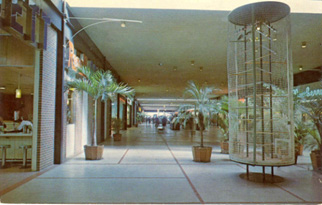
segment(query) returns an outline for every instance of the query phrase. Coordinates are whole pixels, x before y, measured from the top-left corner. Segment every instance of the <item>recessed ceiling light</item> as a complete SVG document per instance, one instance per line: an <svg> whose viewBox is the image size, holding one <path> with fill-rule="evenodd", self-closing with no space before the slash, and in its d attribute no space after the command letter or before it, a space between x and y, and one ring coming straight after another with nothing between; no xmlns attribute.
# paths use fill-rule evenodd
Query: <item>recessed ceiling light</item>
<svg viewBox="0 0 322 205"><path fill-rule="evenodd" d="M126 26L125 22L122 22L121 25L122 28L125 28Z"/></svg>
<svg viewBox="0 0 322 205"><path fill-rule="evenodd" d="M191 60L191 64L193 67L195 62L193 60L192 62Z"/></svg>
<svg viewBox="0 0 322 205"><path fill-rule="evenodd" d="M302 42L302 43L301 47L304 48L306 48L307 44L306 42Z"/></svg>
<svg viewBox="0 0 322 205"><path fill-rule="evenodd" d="M173 70L176 71L177 69L176 65L175 67L174 65Z"/></svg>
<svg viewBox="0 0 322 205"><path fill-rule="evenodd" d="M166 92L170 91L168 90L167 88Z"/></svg>
<svg viewBox="0 0 322 205"><path fill-rule="evenodd" d="M162 64L161 62L157 65L162 66L163 66L163 62Z"/></svg>
<svg viewBox="0 0 322 205"><path fill-rule="evenodd" d="M7 88L4 86L0 86L0 90L5 90Z"/></svg>
<svg viewBox="0 0 322 205"><path fill-rule="evenodd" d="M139 78L138 80L139 84L141 81Z"/></svg>
<svg viewBox="0 0 322 205"><path fill-rule="evenodd" d="M200 67L200 71L203 71L203 67Z"/></svg>
<svg viewBox="0 0 322 205"><path fill-rule="evenodd" d="M303 66L299 66L299 70L302 71L303 70Z"/></svg>

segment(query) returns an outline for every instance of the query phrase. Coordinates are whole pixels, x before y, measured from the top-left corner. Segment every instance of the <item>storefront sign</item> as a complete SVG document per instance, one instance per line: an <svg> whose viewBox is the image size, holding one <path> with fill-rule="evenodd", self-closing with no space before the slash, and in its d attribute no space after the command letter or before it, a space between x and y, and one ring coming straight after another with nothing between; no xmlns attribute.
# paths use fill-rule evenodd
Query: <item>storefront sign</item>
<svg viewBox="0 0 322 205"><path fill-rule="evenodd" d="M72 41L69 41L68 44L68 55L67 60L68 58L68 65L66 65L76 71L78 67L80 67L86 65L87 65L87 59L86 55L82 54L80 55L81 57L80 59L75 53L74 45Z"/></svg>
<svg viewBox="0 0 322 205"><path fill-rule="evenodd" d="M47 45L47 27L50 22L49 18L38 6L34 5L29 5L28 1L18 0L18 3L14 3L10 0L3 0L1 3L1 20L4 26L10 27L22 35L24 40L28 40L35 44L39 49L45 49L46 51Z"/></svg>
<svg viewBox="0 0 322 205"><path fill-rule="evenodd" d="M322 96L322 89L312 89L308 86L306 87L305 88L303 92L301 92L300 93L299 88L294 89L293 92L294 94L298 94L300 98L301 97L307 97Z"/></svg>

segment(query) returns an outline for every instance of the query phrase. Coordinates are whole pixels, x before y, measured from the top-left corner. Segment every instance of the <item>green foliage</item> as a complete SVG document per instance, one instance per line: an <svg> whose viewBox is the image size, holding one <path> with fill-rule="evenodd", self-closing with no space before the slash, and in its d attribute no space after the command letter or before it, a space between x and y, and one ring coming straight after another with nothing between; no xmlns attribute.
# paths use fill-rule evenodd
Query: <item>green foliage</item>
<svg viewBox="0 0 322 205"><path fill-rule="evenodd" d="M314 124L314 128L310 130L309 131L309 135L307 139L306 145L305 147L311 150L315 149L320 150L322 149L321 139L322 135L322 97L320 96L309 96L298 94L296 96L298 107L301 111L305 113L310 117Z"/></svg>
<svg viewBox="0 0 322 205"><path fill-rule="evenodd" d="M116 133L117 134L121 133L120 132L121 127L122 128L123 121L121 119L117 118L113 118L112 121L112 126L114 130Z"/></svg>
<svg viewBox="0 0 322 205"><path fill-rule="evenodd" d="M201 141L200 146L203 147L203 131L211 113L218 112L219 112L219 104L215 101L211 101L209 100L210 96L215 89L210 87L200 86L194 82L193 81L189 81L183 95L188 96L194 98L196 101L194 105L185 105L180 108L183 109L195 109L197 116L198 124L200 129ZM194 114L185 112L183 113L181 112L180 118L183 118L185 123L186 122L192 117L194 122ZM180 109L179 112L180 114Z"/></svg>
<svg viewBox="0 0 322 205"><path fill-rule="evenodd" d="M317 130L316 129L312 129L310 130L309 131L309 135L307 137L306 142L304 147L312 151L315 150L320 150L321 144L322 146L321 139L321 138Z"/></svg>
<svg viewBox="0 0 322 205"><path fill-rule="evenodd" d="M89 67L84 66L79 68L75 72L72 68L67 68L67 73L71 79L70 81L67 81L66 86L68 88L74 88L78 91L83 91L87 93L95 100L100 98L104 101L109 99L113 99L116 95L116 94L120 94L129 97L133 97L134 93L134 90L123 83L117 83L112 74L109 70L107 71L100 70L94 71Z"/></svg>
<svg viewBox="0 0 322 205"><path fill-rule="evenodd" d="M94 132L92 136L92 141L91 145L96 147L97 143L96 137L97 117L96 109L97 111L97 102L99 98L103 101L110 99L112 100L118 94L120 94L131 98L134 94L134 90L125 84L121 83L117 83L115 79L110 71L104 71L99 69L94 72L90 67L84 66L83 67L77 68L77 72L70 68L66 68L66 71L70 79L66 83L65 90L73 88L77 91L83 91L93 98L95 102L94 114L93 119L94 119L93 128Z"/></svg>
<svg viewBox="0 0 322 205"><path fill-rule="evenodd" d="M138 112L136 117L137 123L142 123L143 122L145 117L146 117L145 113L142 112Z"/></svg>
<svg viewBox="0 0 322 205"><path fill-rule="evenodd" d="M178 114L176 118L175 123L179 123L186 127L188 122L191 123L195 123L194 121L190 122L191 120L189 119L194 119L194 111L190 110L193 109L194 109L194 105L180 105L178 109Z"/></svg>
<svg viewBox="0 0 322 205"><path fill-rule="evenodd" d="M307 140L307 136L312 130L312 128L311 128L313 125L310 126L308 123L303 122L299 119L295 118L294 123L294 131L295 143L298 144L305 145Z"/></svg>
<svg viewBox="0 0 322 205"><path fill-rule="evenodd" d="M223 138L224 141L228 141L229 137L229 124L228 111L229 107L228 102L228 97L226 96L222 96L220 100L219 99L220 107L219 113L217 121L218 123L218 127L219 127L222 134Z"/></svg>

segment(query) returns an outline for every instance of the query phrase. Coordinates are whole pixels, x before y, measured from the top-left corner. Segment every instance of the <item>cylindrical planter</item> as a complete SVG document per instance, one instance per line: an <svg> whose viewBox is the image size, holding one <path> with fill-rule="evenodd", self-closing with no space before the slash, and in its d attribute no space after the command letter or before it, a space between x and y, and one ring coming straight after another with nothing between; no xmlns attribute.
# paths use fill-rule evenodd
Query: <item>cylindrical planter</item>
<svg viewBox="0 0 322 205"><path fill-rule="evenodd" d="M94 146L85 145L84 147L85 159L88 160L98 160L102 159L103 152L104 148L104 145L100 145Z"/></svg>
<svg viewBox="0 0 322 205"><path fill-rule="evenodd" d="M310 154L310 156L312 164L313 170L317 170L322 167L322 162L321 155L319 150L314 150L316 151L312 151Z"/></svg>
<svg viewBox="0 0 322 205"><path fill-rule="evenodd" d="M198 146L194 146L192 147L193 157L193 161L200 162L210 162L211 160L212 147L204 147Z"/></svg>
<svg viewBox="0 0 322 205"><path fill-rule="evenodd" d="M303 155L304 145L300 144L299 145L298 144L296 148L298 155L302 156Z"/></svg>
<svg viewBox="0 0 322 205"><path fill-rule="evenodd" d="M230 153L229 152L229 142L227 141L221 141L221 153L226 154Z"/></svg>
<svg viewBox="0 0 322 205"><path fill-rule="evenodd" d="M113 137L114 141L121 141L122 135L123 134L113 134Z"/></svg>

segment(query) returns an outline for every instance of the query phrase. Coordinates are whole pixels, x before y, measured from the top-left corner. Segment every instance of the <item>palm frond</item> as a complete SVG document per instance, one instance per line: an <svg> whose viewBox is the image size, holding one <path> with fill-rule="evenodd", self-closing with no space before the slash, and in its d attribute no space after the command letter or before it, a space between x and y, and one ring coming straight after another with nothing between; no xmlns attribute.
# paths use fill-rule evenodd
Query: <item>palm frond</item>
<svg viewBox="0 0 322 205"><path fill-rule="evenodd" d="M309 135L308 136L304 147L312 151L318 149L320 149L321 145L321 138L317 130L313 129L309 131Z"/></svg>
<svg viewBox="0 0 322 205"><path fill-rule="evenodd" d="M198 101L199 101L201 97L200 88L197 84L192 81L188 81L187 87L186 88L184 92L184 95L189 95L194 98Z"/></svg>

